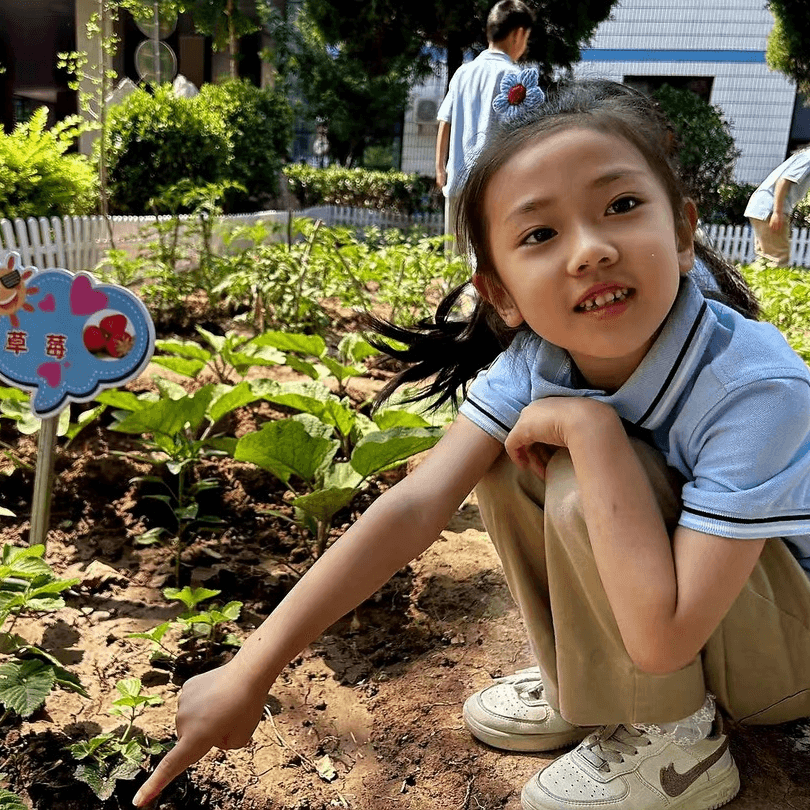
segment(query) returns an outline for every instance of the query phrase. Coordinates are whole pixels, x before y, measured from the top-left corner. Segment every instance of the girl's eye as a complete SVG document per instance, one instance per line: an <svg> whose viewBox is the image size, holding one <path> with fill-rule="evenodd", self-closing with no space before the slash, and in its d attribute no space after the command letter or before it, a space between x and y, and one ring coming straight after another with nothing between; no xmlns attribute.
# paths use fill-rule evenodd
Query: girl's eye
<svg viewBox="0 0 810 810"><path fill-rule="evenodd" d="M627 196L614 201L607 209L607 213L612 214L619 214L626 213L636 208L641 202L636 198L631 196Z"/></svg>
<svg viewBox="0 0 810 810"><path fill-rule="evenodd" d="M525 241L529 244L538 244L547 241L556 235L556 230L549 228L539 228L532 231L527 237Z"/></svg>

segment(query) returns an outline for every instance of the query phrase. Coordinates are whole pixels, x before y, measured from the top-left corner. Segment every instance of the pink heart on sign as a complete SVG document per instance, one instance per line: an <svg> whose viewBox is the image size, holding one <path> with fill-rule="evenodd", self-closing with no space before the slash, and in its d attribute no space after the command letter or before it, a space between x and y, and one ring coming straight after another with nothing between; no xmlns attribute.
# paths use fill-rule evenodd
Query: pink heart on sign
<svg viewBox="0 0 810 810"><path fill-rule="evenodd" d="M39 309L44 312L51 312L55 311L56 302L53 294L49 293L37 304Z"/></svg>
<svg viewBox="0 0 810 810"><path fill-rule="evenodd" d="M61 367L59 363L55 362L47 362L40 365L37 369L37 375L43 378L51 388L57 388L61 380Z"/></svg>
<svg viewBox="0 0 810 810"><path fill-rule="evenodd" d="M71 286L70 295L70 301L71 313L75 315L89 315L99 311L107 307L108 298L106 294L98 290L92 288L89 279L85 276L79 275L74 280Z"/></svg>

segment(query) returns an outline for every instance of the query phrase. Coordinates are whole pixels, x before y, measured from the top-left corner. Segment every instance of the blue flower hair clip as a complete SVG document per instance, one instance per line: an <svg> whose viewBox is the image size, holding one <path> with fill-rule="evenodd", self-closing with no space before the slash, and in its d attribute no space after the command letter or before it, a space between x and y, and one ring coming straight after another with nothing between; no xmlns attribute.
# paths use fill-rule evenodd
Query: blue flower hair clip
<svg viewBox="0 0 810 810"><path fill-rule="evenodd" d="M538 71L536 67L529 67L517 73L513 72L505 74L501 80L499 94L493 99L493 109L504 122L513 123L519 121L545 102L545 93L538 87Z"/></svg>

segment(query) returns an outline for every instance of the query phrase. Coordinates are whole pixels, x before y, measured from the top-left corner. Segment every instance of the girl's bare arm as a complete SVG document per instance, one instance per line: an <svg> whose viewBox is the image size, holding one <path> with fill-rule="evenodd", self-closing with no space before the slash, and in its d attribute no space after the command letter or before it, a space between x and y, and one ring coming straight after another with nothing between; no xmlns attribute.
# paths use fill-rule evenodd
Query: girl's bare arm
<svg viewBox="0 0 810 810"><path fill-rule="evenodd" d="M166 785L213 747L232 748L247 744L260 719L267 692L285 665L328 627L379 589L393 574L427 548L438 536L456 509L501 452L501 445L461 415L419 466L403 480L375 501L356 523L314 565L256 631L246 641L231 663L191 679L183 686L176 719L178 740L133 800L137 807L150 802Z"/></svg>
<svg viewBox="0 0 810 810"><path fill-rule="evenodd" d="M680 527L669 537L651 484L614 409L591 399L565 399L540 400L527 408L505 443L511 457L524 467L532 464L534 442L568 449L575 469L591 544L599 573L628 653L639 668L652 673L666 673L682 668L693 660L730 607L753 570L765 540L732 540Z"/></svg>

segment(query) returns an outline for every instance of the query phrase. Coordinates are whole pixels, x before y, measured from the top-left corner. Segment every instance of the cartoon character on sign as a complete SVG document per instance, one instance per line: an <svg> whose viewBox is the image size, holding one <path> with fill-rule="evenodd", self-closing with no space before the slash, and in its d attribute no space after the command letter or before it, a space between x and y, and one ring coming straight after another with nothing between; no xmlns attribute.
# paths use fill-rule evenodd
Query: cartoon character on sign
<svg viewBox="0 0 810 810"><path fill-rule="evenodd" d="M7 258L5 264L0 270L0 317L7 315L15 329L19 326L19 319L16 313L20 310L33 313L34 307L26 301L27 295L35 295L40 291L35 287L26 288L25 282L33 275L33 269L27 269L21 274L17 266L19 262L19 256L15 253L10 253Z"/></svg>

